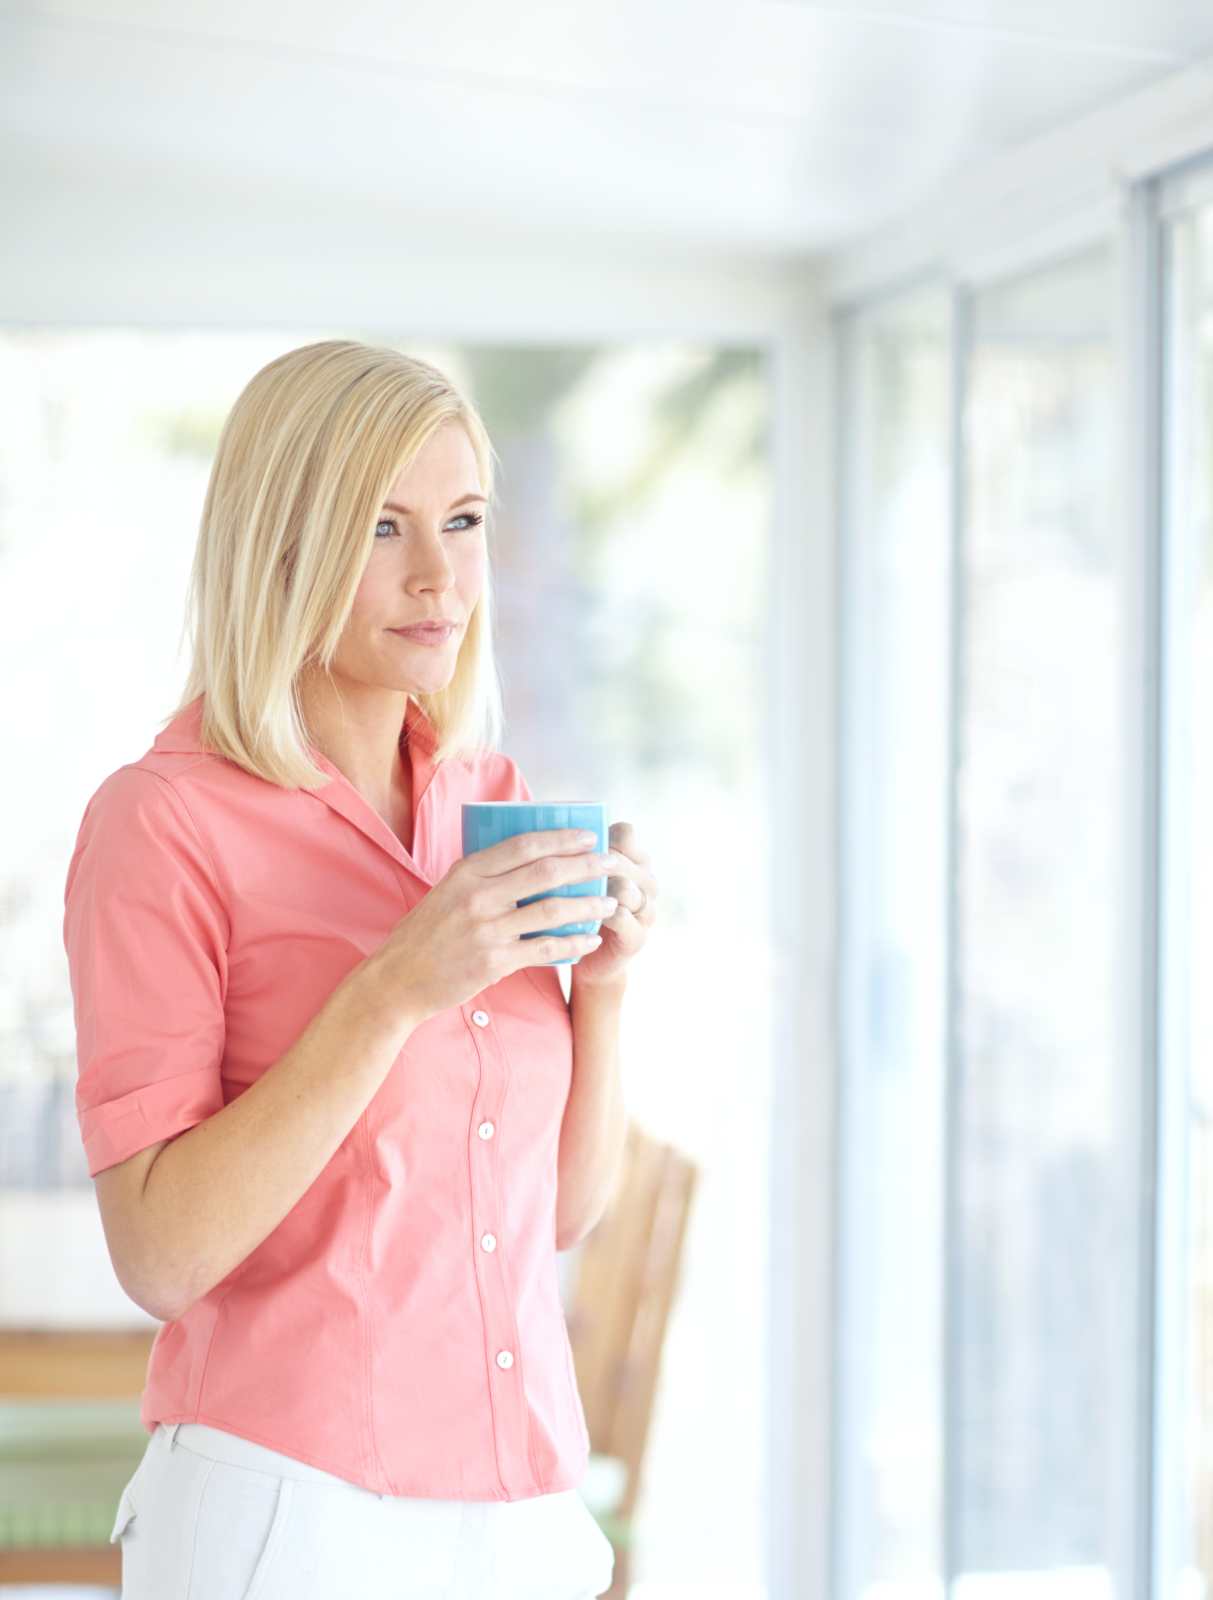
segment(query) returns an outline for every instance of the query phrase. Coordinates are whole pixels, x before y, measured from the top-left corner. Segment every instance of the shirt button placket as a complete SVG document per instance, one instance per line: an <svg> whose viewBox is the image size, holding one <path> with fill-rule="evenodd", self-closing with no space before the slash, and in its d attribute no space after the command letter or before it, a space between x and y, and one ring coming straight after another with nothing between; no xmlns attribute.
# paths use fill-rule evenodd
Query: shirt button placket
<svg viewBox="0 0 1213 1600"><path fill-rule="evenodd" d="M499 1472L504 1486L514 1493L528 1493L533 1491L534 1464L530 1454L529 1415L519 1371L513 1380L503 1379L495 1389L493 1404ZM499 1372L506 1373L516 1368L514 1315L507 1296L504 1263L497 1253L499 1239L493 1231L481 1231L478 1241L476 1271L482 1287L486 1339ZM481 1031L476 1043L481 1071L477 1098L487 1107L499 1106L506 1072L489 1026L491 1019L487 1011L479 1007L470 1011L470 1021ZM497 1190L490 1151L487 1147L473 1163L474 1178L471 1199L474 1220L483 1224L493 1218ZM495 1118L485 1115L476 1127L478 1139L486 1144L496 1136Z"/></svg>

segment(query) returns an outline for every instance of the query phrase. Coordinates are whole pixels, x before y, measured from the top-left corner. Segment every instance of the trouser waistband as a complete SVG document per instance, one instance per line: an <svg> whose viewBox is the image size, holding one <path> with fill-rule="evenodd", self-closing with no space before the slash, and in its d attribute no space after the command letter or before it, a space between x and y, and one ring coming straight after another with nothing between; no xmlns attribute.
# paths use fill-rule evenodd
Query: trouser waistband
<svg viewBox="0 0 1213 1600"><path fill-rule="evenodd" d="M317 1482L363 1495L377 1493L341 1477L239 1435L201 1423L186 1421L156 1424L162 1432L169 1451L179 1446L207 1459L301 1481ZM383 1501L392 1498L387 1493L378 1493L376 1497Z"/></svg>

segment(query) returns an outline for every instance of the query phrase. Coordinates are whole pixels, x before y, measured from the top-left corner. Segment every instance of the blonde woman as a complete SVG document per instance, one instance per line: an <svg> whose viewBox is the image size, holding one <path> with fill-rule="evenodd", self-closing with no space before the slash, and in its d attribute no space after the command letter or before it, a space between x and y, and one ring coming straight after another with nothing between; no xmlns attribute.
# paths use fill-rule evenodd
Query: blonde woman
<svg viewBox="0 0 1213 1600"><path fill-rule="evenodd" d="M210 477L191 582L195 656L183 699L144 755L110 773L88 801L66 877L64 928L78 1035L77 1113L115 1270L128 1296L159 1320L140 1410L150 1439L114 1520L126 1600L338 1600L581 1600L611 1586L613 1550L577 1493L590 1448L558 1291L555 1256L593 1228L609 1199L625 1137L615 1049L625 977L653 922L656 882L628 824L614 824L607 853L573 830L523 834L461 859L461 803L531 798L515 761L495 748L501 711L492 651L486 520L493 492L491 445L476 411L438 369L392 350L336 339L289 351L254 375L226 419ZM517 901L606 873L611 896L578 907L602 936L520 937L559 922L551 900ZM551 962L573 954L571 1009Z"/></svg>

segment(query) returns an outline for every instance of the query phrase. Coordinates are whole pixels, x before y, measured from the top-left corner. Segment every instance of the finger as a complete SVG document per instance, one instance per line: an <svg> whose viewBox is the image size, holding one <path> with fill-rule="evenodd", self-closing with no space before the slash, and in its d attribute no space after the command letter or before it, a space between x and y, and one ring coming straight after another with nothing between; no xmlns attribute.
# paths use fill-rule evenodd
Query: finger
<svg viewBox="0 0 1213 1600"><path fill-rule="evenodd" d="M611 823L609 831L609 841L612 848L618 849L634 861L647 863L648 855L637 847L635 830L632 824L626 821Z"/></svg>
<svg viewBox="0 0 1213 1600"><path fill-rule="evenodd" d="M608 877L607 892L615 895L621 904L640 909L650 900L656 898L656 890L655 879L640 866L634 866L633 870L626 870L619 873L617 882Z"/></svg>
<svg viewBox="0 0 1213 1600"><path fill-rule="evenodd" d="M629 880L625 880L624 893L616 896L618 902L616 911L613 915L617 916L624 911L633 916L641 904L641 893L632 886Z"/></svg>
<svg viewBox="0 0 1213 1600"><path fill-rule="evenodd" d="M461 859L474 865L475 869L485 875L495 876L550 854L586 854L593 848L580 839L581 829L565 829L537 830L515 834L470 853Z"/></svg>

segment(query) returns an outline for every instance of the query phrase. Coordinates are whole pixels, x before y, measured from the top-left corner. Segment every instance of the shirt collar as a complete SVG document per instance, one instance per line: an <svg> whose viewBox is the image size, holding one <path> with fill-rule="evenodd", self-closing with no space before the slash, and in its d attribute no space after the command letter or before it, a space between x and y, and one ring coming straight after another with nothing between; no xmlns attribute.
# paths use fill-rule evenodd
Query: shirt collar
<svg viewBox="0 0 1213 1600"><path fill-rule="evenodd" d="M413 787L414 832L412 853L406 850L398 837L350 781L323 753L309 743L308 754L333 780L319 788L304 791L346 818L402 865L432 888L435 878L430 875L434 867L428 856L429 834L423 822L422 804L436 768L432 759L438 740L434 724L418 703L408 701L400 735L411 764ZM198 696L179 712L153 740L153 749L159 753L209 754L200 741L203 695Z"/></svg>

